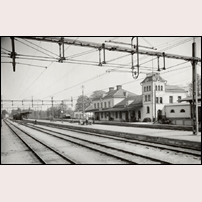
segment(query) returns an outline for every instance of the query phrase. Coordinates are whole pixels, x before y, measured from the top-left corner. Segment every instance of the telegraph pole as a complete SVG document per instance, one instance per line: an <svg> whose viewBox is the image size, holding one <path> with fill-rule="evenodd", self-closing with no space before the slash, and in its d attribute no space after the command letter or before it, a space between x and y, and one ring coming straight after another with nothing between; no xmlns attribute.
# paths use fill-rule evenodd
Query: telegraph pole
<svg viewBox="0 0 202 202"><path fill-rule="evenodd" d="M82 85L81 89L82 87L82 109L83 119L84 117L84 86Z"/></svg>
<svg viewBox="0 0 202 202"><path fill-rule="evenodd" d="M198 105L197 88L197 73L196 64L197 64L196 60L193 60L192 63L192 97L193 95L192 100L192 105L193 109L192 107L193 117L192 115L193 121L193 135L197 135L198 133ZM192 56L193 58L196 57L196 45L195 40L192 44Z"/></svg>

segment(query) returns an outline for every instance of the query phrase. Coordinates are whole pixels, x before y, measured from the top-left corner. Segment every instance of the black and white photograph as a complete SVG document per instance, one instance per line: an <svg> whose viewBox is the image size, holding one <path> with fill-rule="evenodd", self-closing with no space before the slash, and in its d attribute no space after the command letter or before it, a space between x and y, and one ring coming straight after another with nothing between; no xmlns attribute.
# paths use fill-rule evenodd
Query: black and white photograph
<svg viewBox="0 0 202 202"><path fill-rule="evenodd" d="M146 36L97 36L93 37L81 36L51 36L47 37L41 36L3 36L1 40L1 164L27 165L45 164L60 165L124 165L135 164L148 165L189 164L194 165L201 164L201 37L193 36L184 37Z"/></svg>

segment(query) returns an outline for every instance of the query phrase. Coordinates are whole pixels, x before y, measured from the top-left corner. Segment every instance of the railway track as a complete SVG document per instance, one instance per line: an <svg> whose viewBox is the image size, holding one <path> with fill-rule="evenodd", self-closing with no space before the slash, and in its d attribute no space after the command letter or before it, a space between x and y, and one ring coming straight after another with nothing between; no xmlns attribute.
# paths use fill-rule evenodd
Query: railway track
<svg viewBox="0 0 202 202"><path fill-rule="evenodd" d="M111 157L109 158L114 158L116 160L115 163L116 164L135 164L134 162L118 156L108 153L104 151L99 150L95 148L93 148L86 146L83 145L72 141L68 141L74 144L76 144L80 146L80 147L84 147L94 151L95 152L99 153L99 156L105 154L107 158ZM13 125L11 126L14 127L21 131L22 132L23 132L29 136L29 134L23 130L21 129L20 128L9 121L9 124ZM82 164L78 161L74 162L71 163L75 164ZM58 139L60 139L65 140L59 137L55 136L53 136L57 138ZM46 132L42 131L39 132L45 133L47 134ZM20 124L19 123L17 124L22 125L24 124ZM50 133L49 135L51 135ZM58 164L60 164L59 162ZM8 123L7 124L8 126Z"/></svg>
<svg viewBox="0 0 202 202"><path fill-rule="evenodd" d="M116 158L124 162L125 160L125 164L174 164L176 163L164 158L158 158L154 156L150 155L145 155L140 152L130 151L131 150L121 148L117 142L121 142L126 144L130 144L129 147L133 146L140 145L149 149L152 148L163 150L165 150L167 154L171 151L176 153L173 155L190 155L194 157L199 159L201 155L199 151L191 150L192 149L178 148L174 147L165 145L161 145L154 143L143 142L135 140L130 140L126 139L93 133L92 133L64 128L62 127L55 127L51 126L54 130L50 130L50 128L44 128L43 126L39 126L28 124L21 124L30 128L62 140L67 141L72 143L89 149L95 152L99 152L106 155ZM82 138L77 136L78 132L84 135ZM63 131L61 132L55 131L54 129L58 129ZM74 133L70 135L69 132ZM111 139L114 142L110 142ZM99 139L100 140L96 140L96 138Z"/></svg>
<svg viewBox="0 0 202 202"><path fill-rule="evenodd" d="M28 148L37 158L41 163L42 164L57 164L55 163L62 164L76 164L75 162L68 158L64 155L50 146L39 140L33 137L29 134L13 124L7 121L4 121L6 124L10 129Z"/></svg>
<svg viewBox="0 0 202 202"><path fill-rule="evenodd" d="M176 152L189 155L193 155L197 157L201 157L201 151L196 150L192 149L189 149L181 147L175 146L165 145L158 143L154 143L148 142L141 140L131 140L124 138L111 136L97 133L81 131L81 130L72 129L64 127L54 126L50 124L44 124L44 126L60 129L68 131L77 132L79 133L91 135L99 137L104 137L113 140L118 140L122 142L130 143L139 145L151 147L160 149L164 150L168 150L174 152Z"/></svg>
<svg viewBox="0 0 202 202"><path fill-rule="evenodd" d="M151 156L142 155L137 153L126 150L127 149L117 148L116 146L104 144L97 141L93 141L89 140L90 139L76 137L74 136L59 132L48 129L42 128L41 127L28 125L26 123L26 126L33 129L64 140L67 141L69 141L75 144L92 149L96 151L102 152L108 155L112 155L115 157L127 159L130 163L135 164L171 164L170 162L151 157ZM105 139L108 137L101 137Z"/></svg>

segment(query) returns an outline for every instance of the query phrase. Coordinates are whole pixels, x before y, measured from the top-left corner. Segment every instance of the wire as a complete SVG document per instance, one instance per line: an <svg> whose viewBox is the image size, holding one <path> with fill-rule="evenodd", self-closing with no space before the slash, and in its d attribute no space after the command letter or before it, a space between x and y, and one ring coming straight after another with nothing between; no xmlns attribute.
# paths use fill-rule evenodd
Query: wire
<svg viewBox="0 0 202 202"><path fill-rule="evenodd" d="M11 53L11 51L10 51L5 48L1 47L2 49L7 51Z"/></svg>
<svg viewBox="0 0 202 202"><path fill-rule="evenodd" d="M29 45L15 38L15 40L33 49L37 50L37 51L42 53L48 56L49 56L54 59L58 59L56 58L55 58L52 56L44 52Z"/></svg>
<svg viewBox="0 0 202 202"><path fill-rule="evenodd" d="M45 71L46 69L45 70L41 72L41 73L32 83L19 97L20 97L33 85L38 79Z"/></svg>
<svg viewBox="0 0 202 202"><path fill-rule="evenodd" d="M69 69L67 73L52 83L50 86L39 93L35 94L38 95L40 94L52 86L54 85L52 84L54 84L60 80L62 80L63 76L65 79L66 76L74 71L79 67L82 65L80 64L79 63L76 67L72 67L70 70ZM89 55L86 57L84 58L87 59L91 58L94 54L93 52L89 57Z"/></svg>
<svg viewBox="0 0 202 202"><path fill-rule="evenodd" d="M128 55L120 56L119 57L106 61L106 63L108 63L119 59L132 55L130 54L126 54Z"/></svg>
<svg viewBox="0 0 202 202"><path fill-rule="evenodd" d="M23 39L26 41L44 50L58 57L58 55L42 47L37 45L32 42L28 41L29 40Z"/></svg>
<svg viewBox="0 0 202 202"><path fill-rule="evenodd" d="M143 37L141 37L149 46L154 47L151 43L150 43Z"/></svg>
<svg viewBox="0 0 202 202"><path fill-rule="evenodd" d="M1 51L1 53L6 55L10 55L10 54L3 51Z"/></svg>
<svg viewBox="0 0 202 202"><path fill-rule="evenodd" d="M51 95L53 96L60 93L75 87L77 86L85 83L93 80L97 78L105 75L109 73L104 73L102 74L101 74L86 80L82 82L80 82L80 83L65 89L60 91L53 94ZM48 96L44 98L42 99L44 99L48 97L50 96Z"/></svg>
<svg viewBox="0 0 202 202"><path fill-rule="evenodd" d="M91 53L98 51L99 50L91 49L93 50L84 51L84 52L73 55L66 57L66 59L77 57L78 57Z"/></svg>
<svg viewBox="0 0 202 202"><path fill-rule="evenodd" d="M66 50L70 48L72 45L69 45L65 50L64 52L66 52ZM79 37L77 37L73 42L73 43L77 41Z"/></svg>

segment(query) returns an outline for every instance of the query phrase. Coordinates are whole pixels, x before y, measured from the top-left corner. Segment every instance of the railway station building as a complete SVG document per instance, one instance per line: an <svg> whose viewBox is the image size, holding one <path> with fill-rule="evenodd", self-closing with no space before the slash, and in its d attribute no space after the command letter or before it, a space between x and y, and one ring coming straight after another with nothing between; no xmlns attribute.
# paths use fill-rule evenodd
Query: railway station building
<svg viewBox="0 0 202 202"><path fill-rule="evenodd" d="M92 105L93 109L88 110L84 111L93 113L95 120L106 121L123 121L129 122L142 121L148 117L151 121L157 119L162 116L169 116L170 114L168 112L170 106L182 108L183 114L177 113L174 115L181 117L185 117L190 118L190 109L188 105L179 103L181 99L187 98L188 92L181 87L174 85L168 85L166 80L163 79L160 75L160 73L151 73L146 75L145 79L140 83L142 90L142 94L140 95L135 94L135 92L130 92L123 89L121 85L117 85L115 90L114 87L110 87L108 92L92 100Z"/></svg>

